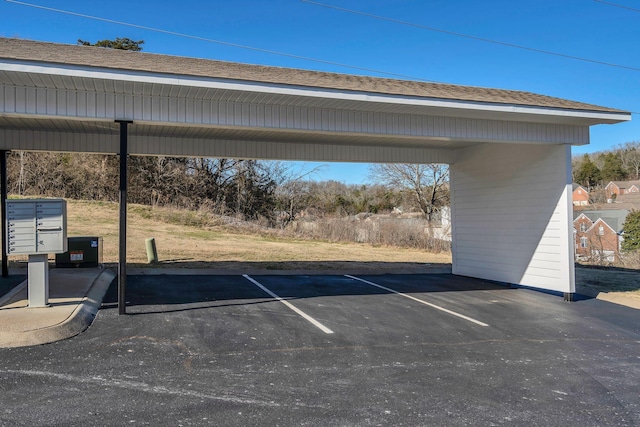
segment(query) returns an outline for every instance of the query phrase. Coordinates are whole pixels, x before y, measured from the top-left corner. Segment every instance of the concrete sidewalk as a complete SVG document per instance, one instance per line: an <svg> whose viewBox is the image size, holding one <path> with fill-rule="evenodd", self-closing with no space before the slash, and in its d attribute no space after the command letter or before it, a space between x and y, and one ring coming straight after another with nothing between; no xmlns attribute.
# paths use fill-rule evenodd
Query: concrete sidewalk
<svg viewBox="0 0 640 427"><path fill-rule="evenodd" d="M26 280L0 299L0 348L19 347L49 343L72 337L83 331L90 325L98 311L104 295L116 275L110 269L51 269L49 273L49 307L28 308L28 288Z"/></svg>

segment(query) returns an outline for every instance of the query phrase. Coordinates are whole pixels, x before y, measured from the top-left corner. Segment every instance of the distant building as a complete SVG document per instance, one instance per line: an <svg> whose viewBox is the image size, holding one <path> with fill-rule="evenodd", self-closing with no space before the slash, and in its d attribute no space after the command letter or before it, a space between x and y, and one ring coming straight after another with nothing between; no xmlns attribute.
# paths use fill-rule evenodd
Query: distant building
<svg viewBox="0 0 640 427"><path fill-rule="evenodd" d="M583 206L589 204L589 191L579 184L573 183L572 188L573 189L572 194L573 205L578 206Z"/></svg>
<svg viewBox="0 0 640 427"><path fill-rule="evenodd" d="M609 182L605 188L607 198L613 198L614 193L617 196L627 194L640 194L640 180L634 180L632 181L613 181Z"/></svg>
<svg viewBox="0 0 640 427"><path fill-rule="evenodd" d="M624 222L629 211L625 210L593 210L591 211L579 211L574 213L574 217L575 255L577 260L586 260L598 262L614 262L618 260L622 241L622 230Z"/></svg>

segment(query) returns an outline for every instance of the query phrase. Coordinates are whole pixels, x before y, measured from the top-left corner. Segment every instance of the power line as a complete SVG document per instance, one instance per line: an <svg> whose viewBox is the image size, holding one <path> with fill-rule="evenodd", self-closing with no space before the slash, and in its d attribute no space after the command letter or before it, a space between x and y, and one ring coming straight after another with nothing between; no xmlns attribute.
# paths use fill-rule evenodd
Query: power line
<svg viewBox="0 0 640 427"><path fill-rule="evenodd" d="M4 0L7 2L58 13L89 19L156 32L170 35L198 40L232 47L244 49L291 58L330 65L385 75L400 78L433 83L442 83L437 81L427 80L422 78L379 70L309 57L255 47L219 40L177 32L136 24L104 18L96 16L83 14L71 11L53 8L24 2L16 0Z"/></svg>
<svg viewBox="0 0 640 427"><path fill-rule="evenodd" d="M636 12L640 12L640 9L638 9L622 5L614 3L601 0L593 0L596 2L624 9L629 10Z"/></svg>
<svg viewBox="0 0 640 427"><path fill-rule="evenodd" d="M451 31L396 19L336 6L309 0L300 0L301 2L362 16L414 27L427 30L489 43L510 47L533 52L549 55L591 63L635 71L640 71L640 68L612 63L586 58L555 52L539 49L491 39L470 35Z"/></svg>

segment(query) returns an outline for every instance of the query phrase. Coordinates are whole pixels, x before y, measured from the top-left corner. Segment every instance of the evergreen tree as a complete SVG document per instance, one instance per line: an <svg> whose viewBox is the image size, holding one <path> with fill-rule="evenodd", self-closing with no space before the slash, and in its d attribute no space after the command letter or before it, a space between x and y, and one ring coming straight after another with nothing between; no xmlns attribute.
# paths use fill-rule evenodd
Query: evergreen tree
<svg viewBox="0 0 640 427"><path fill-rule="evenodd" d="M574 175L575 179L577 183L586 187L590 188L596 185L602 179L600 170L586 153L583 158Z"/></svg>
<svg viewBox="0 0 640 427"><path fill-rule="evenodd" d="M631 211L627 216L624 223L623 227L624 239L622 243L622 249L625 251L633 251L640 250L640 211Z"/></svg>
<svg viewBox="0 0 640 427"><path fill-rule="evenodd" d="M624 180L627 174L623 166L622 160L618 154L613 152L609 152L601 155L603 162L603 166L601 170L601 179L606 182Z"/></svg>
<svg viewBox="0 0 640 427"><path fill-rule="evenodd" d="M137 51L141 51L142 49L141 45L144 44L144 40L135 41L128 38L117 38L114 40L100 40L95 43L91 43L80 39L78 39L77 44L85 46L93 46L109 48L115 49Z"/></svg>

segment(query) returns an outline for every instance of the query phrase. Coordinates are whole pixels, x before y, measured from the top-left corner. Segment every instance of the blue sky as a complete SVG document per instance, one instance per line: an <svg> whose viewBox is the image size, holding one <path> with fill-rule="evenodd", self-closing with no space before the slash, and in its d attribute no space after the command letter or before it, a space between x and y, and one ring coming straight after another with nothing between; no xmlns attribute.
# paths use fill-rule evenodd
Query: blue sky
<svg viewBox="0 0 640 427"><path fill-rule="evenodd" d="M127 1L89 2L85 0L26 0L27 3L204 38L394 74L437 82L528 91L640 113L640 3L636 0L614 0L610 2L629 9L593 0L506 0L481 2L468 0L318 0L322 3L457 33L634 68L628 69L533 52L341 11L299 0L169 1ZM392 75L272 54L40 9L4 0L0 0L1 36L74 44L78 38L90 41L123 37L145 41L144 51L249 63L388 77ZM635 114L629 123L591 127L591 145L574 148L574 154L605 150L628 141L640 140L640 114ZM329 164L314 179L334 179L352 183L367 182L367 165Z"/></svg>

